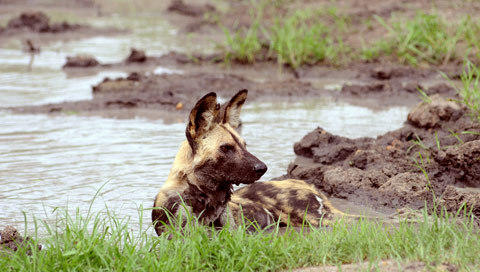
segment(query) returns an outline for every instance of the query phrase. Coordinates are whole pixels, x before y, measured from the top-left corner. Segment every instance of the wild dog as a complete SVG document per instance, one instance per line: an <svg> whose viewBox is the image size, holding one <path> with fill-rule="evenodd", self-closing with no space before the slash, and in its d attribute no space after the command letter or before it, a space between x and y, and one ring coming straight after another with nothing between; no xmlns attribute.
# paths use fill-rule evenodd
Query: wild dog
<svg viewBox="0 0 480 272"><path fill-rule="evenodd" d="M292 225L303 224L305 219L314 226L318 226L319 219L339 211L333 208L327 198L312 186L300 180L286 180L255 183L267 170L267 166L247 150L245 141L237 131L240 125L240 111L247 97L248 90L241 90L226 104L220 108L215 93L210 93L201 98L191 110L186 127L186 140L182 143L166 182L156 196L152 213L152 221L159 236L163 230L163 225L172 223L169 214L175 216L187 212L197 217L200 223L220 227L225 225L229 219L231 224L237 224L243 219L254 222L263 228L279 220L285 223L289 220ZM250 184L234 192L232 184Z"/></svg>

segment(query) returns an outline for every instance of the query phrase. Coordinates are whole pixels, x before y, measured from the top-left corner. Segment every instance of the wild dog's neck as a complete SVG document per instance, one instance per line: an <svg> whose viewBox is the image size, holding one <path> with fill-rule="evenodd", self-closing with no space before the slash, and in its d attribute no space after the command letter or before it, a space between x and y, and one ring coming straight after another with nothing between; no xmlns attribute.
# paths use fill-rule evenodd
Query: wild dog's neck
<svg viewBox="0 0 480 272"><path fill-rule="evenodd" d="M230 183L222 184L224 183L219 182L217 187L213 189L203 188L202 183L198 181L195 175L193 167L193 159L194 161L193 153L190 146L187 141L184 141L181 146L176 156L167 180L165 184L166 187L175 187L177 188L182 187L186 189L189 185L194 185L198 187L202 192L207 193L211 193L207 191L222 191L227 189L227 187L230 191L232 187Z"/></svg>
<svg viewBox="0 0 480 272"><path fill-rule="evenodd" d="M193 171L192 167L193 157L192 151L190 146L186 140L181 145L179 150L176 156L170 172L166 182L164 186L171 187L186 187L188 180L188 173Z"/></svg>
<svg viewBox="0 0 480 272"><path fill-rule="evenodd" d="M227 182L223 183L220 182L215 188L207 188L201 185L196 178L193 172L193 155L190 146L186 140L182 144L174 162L165 186L179 189L182 191L181 195L186 204L191 207L193 212L197 214L201 213L204 220L208 221L216 219L224 209L231 197L233 190L232 184Z"/></svg>

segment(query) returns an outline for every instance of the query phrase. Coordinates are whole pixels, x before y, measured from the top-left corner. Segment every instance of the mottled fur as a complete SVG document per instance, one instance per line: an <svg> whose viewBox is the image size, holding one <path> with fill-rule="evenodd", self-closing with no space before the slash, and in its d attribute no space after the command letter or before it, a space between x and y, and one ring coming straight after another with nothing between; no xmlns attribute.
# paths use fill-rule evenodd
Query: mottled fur
<svg viewBox="0 0 480 272"><path fill-rule="evenodd" d="M329 219L332 213L341 213L332 206L326 197L304 181L291 179L287 180L254 183L267 171L266 165L246 150L246 144L239 133L241 108L247 98L247 90L241 90L227 104L221 107L217 103L215 93L209 93L199 100L190 113L186 129L186 140L182 143L167 180L155 199L152 218L157 234L163 232L163 224L170 224L168 213L174 216L187 212L197 217L202 224L220 226L225 226L227 219L233 225L243 219L256 223L263 228L279 220L283 223L289 222L293 225L300 225L306 221L317 227L321 218ZM250 184L233 193L233 184Z"/></svg>
<svg viewBox="0 0 480 272"><path fill-rule="evenodd" d="M257 223L259 228L264 228L280 220L280 225L284 225L288 223L292 226L299 226L308 223L314 226L319 226L320 222L324 225L329 222L334 214L340 215L344 215L344 213L335 208L326 197L312 185L301 180L291 179L283 180L258 182L241 188L235 191L229 203L229 207L236 219L241 219L243 214L243 218L249 221Z"/></svg>

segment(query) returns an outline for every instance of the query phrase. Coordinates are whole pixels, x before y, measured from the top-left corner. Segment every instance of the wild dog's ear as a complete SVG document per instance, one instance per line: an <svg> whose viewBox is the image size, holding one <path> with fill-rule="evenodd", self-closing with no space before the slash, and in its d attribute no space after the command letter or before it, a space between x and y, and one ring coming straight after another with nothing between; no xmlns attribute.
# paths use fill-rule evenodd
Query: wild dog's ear
<svg viewBox="0 0 480 272"><path fill-rule="evenodd" d="M196 149L197 144L197 140L208 131L211 129L212 125L218 114L219 110L219 106L216 99L217 97L216 93L212 92L204 96L199 100L191 111L188 121L186 129L186 136L189 143L194 153Z"/></svg>
<svg viewBox="0 0 480 272"><path fill-rule="evenodd" d="M241 109L247 97L248 91L249 90L243 89L233 96L226 106L224 113L223 120L222 118L222 123L227 123L232 127L236 129L240 126L241 122L240 117Z"/></svg>

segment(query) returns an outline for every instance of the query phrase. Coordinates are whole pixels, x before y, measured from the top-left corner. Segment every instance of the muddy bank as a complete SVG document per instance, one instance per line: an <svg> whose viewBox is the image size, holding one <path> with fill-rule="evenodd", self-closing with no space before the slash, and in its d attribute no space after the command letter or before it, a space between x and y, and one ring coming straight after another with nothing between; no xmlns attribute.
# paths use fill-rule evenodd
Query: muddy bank
<svg viewBox="0 0 480 272"><path fill-rule="evenodd" d="M136 115L155 118L168 118L168 115L183 122L183 116L192 108L195 101L207 92L214 91L221 97L230 97L239 90L245 88L249 90L249 100L252 101L264 98L270 101L277 99L282 100L295 99L295 97L317 96L318 94L309 84L290 80L269 82L256 82L237 75L225 73L204 73L147 75L140 73L131 73L128 77L114 79L106 78L99 84L93 87L93 100L68 102L53 104L8 108L17 113L65 113L72 112L103 115L109 113L118 113L123 112L133 114L130 118Z"/></svg>
<svg viewBox="0 0 480 272"><path fill-rule="evenodd" d="M30 237L25 237L27 238L22 237L19 233L14 227L10 226L6 226L0 233L0 254L10 251L16 251L25 248L27 249L27 254L31 256L32 250L31 246L32 244ZM43 246L39 245L34 250L41 250Z"/></svg>
<svg viewBox="0 0 480 272"><path fill-rule="evenodd" d="M27 40L36 45L41 45L60 40L65 40L78 39L100 35L115 35L128 32L127 31L109 27L101 28L94 27L84 24L70 23L66 21L55 23L51 21L48 15L41 11L26 11L10 19L4 28L0 27L0 45L10 39L18 39Z"/></svg>
<svg viewBox="0 0 480 272"><path fill-rule="evenodd" d="M11 34L20 31L28 31L40 33L56 33L68 31L74 31L83 28L87 27L86 25L74 24L69 23L65 21L58 23L51 23L49 17L45 13L36 11L38 12L26 12L22 13L17 17L15 17L9 20L6 27L3 31L7 34Z"/></svg>
<svg viewBox="0 0 480 272"><path fill-rule="evenodd" d="M307 180L332 196L381 209L393 209L405 207L416 209L424 208L425 203L432 205L434 195L449 211L456 212L463 204L472 209L475 215L480 216L480 162L480 124L473 122L461 105L436 95L431 98L432 102L423 102L411 111L404 126L399 129L374 138L349 139L331 134L321 128L315 129L294 145L294 151L298 158L288 166L288 176Z"/></svg>
<svg viewBox="0 0 480 272"><path fill-rule="evenodd" d="M231 96L236 90L249 89L249 100L280 101L291 101L313 97L329 97L356 105L379 109L395 106L412 106L419 101L420 89L429 95L438 94L448 97L454 97L456 92L439 77L438 71L431 69L416 69L398 65L362 64L353 65L347 68L337 68L318 66L303 67L295 72L270 61L259 62L252 65L233 63L228 66L222 63L218 55L189 55L173 52L160 56L149 56L144 50L132 48L130 53L123 61L116 63L101 63L94 56L84 55L68 57L63 69L69 76L93 74L103 70L116 70L130 72L129 77L113 79L108 78L92 88L93 100L10 108L17 113L59 113L72 112L110 117L131 118L137 116L177 120L181 120L196 100L208 91L215 91L221 96Z"/></svg>

